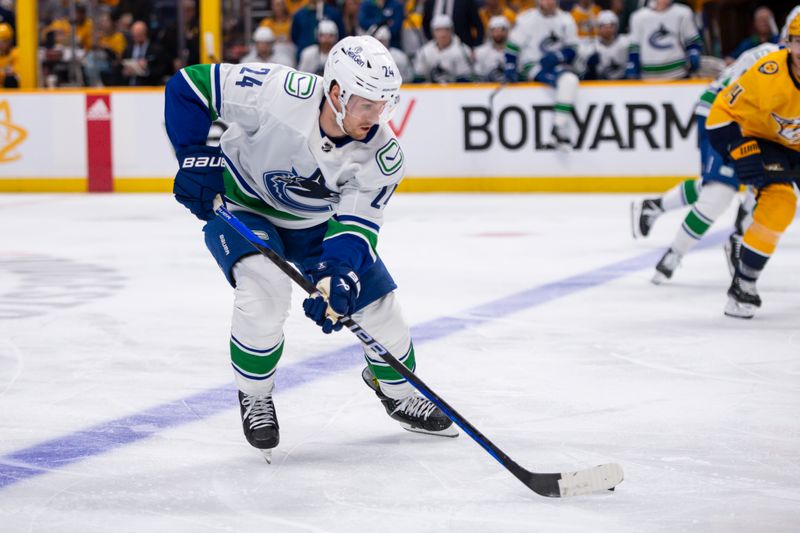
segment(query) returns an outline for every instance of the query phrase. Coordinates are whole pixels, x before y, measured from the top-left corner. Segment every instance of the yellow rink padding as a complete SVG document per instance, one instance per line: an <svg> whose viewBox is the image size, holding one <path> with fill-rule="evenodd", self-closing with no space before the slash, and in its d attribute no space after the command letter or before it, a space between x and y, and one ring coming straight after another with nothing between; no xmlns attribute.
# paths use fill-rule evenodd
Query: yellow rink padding
<svg viewBox="0 0 800 533"><path fill-rule="evenodd" d="M417 177L405 177L397 191L404 192L427 193L452 192L475 193L517 193L534 192L557 193L654 193L662 192L685 180L697 176L651 177L466 177L461 178ZM20 179L0 179L0 192L87 192L87 180L83 178L43 179L35 178ZM173 178L114 178L114 192L129 193L142 193L171 192Z"/></svg>

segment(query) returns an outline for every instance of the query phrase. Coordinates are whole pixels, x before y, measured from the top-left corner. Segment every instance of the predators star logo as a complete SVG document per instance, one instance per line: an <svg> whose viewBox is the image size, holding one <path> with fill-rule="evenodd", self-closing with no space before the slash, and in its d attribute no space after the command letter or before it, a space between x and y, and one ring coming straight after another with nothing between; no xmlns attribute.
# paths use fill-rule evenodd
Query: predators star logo
<svg viewBox="0 0 800 533"><path fill-rule="evenodd" d="M21 143L27 138L27 131L21 127L12 122L10 107L8 101L0 101L0 163L12 162L19 159L22 155L15 151Z"/></svg>
<svg viewBox="0 0 800 533"><path fill-rule="evenodd" d="M771 116L777 123L779 127L778 135L779 135L791 144L800 144L800 118L787 119L778 115L773 112Z"/></svg>

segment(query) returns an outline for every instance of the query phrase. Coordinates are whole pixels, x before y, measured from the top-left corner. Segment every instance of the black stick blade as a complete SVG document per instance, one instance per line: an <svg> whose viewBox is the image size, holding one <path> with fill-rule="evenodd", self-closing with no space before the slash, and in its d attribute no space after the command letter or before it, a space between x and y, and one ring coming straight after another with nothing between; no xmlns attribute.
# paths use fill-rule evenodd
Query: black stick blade
<svg viewBox="0 0 800 533"><path fill-rule="evenodd" d="M609 463L578 471L551 474L530 473L524 483L535 492L540 495L548 497L564 497L580 495L605 490L611 490L624 480L623 468L619 464Z"/></svg>

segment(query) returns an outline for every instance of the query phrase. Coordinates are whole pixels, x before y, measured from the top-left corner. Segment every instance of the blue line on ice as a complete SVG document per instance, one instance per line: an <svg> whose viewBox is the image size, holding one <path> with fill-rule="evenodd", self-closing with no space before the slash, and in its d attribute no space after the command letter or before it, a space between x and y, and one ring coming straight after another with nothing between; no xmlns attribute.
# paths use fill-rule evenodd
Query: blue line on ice
<svg viewBox="0 0 800 533"><path fill-rule="evenodd" d="M139 413L109 421L19 450L0 457L0 489L24 480L110 451L146 438L163 430L209 417L236 405L233 384L227 384L178 400L155 406ZM583 290L599 286L636 271L652 267L664 251L659 249L589 271L539 286L486 303L465 311L457 316L446 316L412 327L412 335L417 346L424 342L438 340L475 326L527 309L536 307ZM291 389L364 363L359 344L350 346L324 353L298 363L282 366L278 375L281 390ZM720 244L727 238L727 230L706 235L695 249L701 249Z"/></svg>

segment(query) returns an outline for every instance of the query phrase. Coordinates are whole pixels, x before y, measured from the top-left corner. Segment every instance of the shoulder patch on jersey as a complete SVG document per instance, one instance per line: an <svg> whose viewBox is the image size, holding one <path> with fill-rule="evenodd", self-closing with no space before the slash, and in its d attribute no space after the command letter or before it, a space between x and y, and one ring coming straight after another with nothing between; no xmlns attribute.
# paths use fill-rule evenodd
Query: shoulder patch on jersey
<svg viewBox="0 0 800 533"><path fill-rule="evenodd" d="M380 170L384 175L389 176L395 173L402 166L404 158L403 153L397 140L393 138L376 152L376 160Z"/></svg>
<svg viewBox="0 0 800 533"><path fill-rule="evenodd" d="M779 69L779 64L775 61L767 61L758 68L759 72L767 75L771 75L777 73Z"/></svg>
<svg viewBox="0 0 800 533"><path fill-rule="evenodd" d="M317 79L317 77L313 75L296 71L290 71L285 78L284 88L285 92L291 96L301 99L308 99L313 94Z"/></svg>
<svg viewBox="0 0 800 533"><path fill-rule="evenodd" d="M779 126L778 134L788 142L794 145L800 143L800 118L785 118L773 112L772 111L771 116Z"/></svg>

